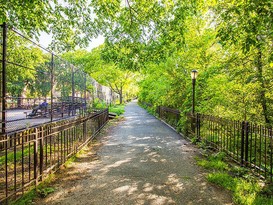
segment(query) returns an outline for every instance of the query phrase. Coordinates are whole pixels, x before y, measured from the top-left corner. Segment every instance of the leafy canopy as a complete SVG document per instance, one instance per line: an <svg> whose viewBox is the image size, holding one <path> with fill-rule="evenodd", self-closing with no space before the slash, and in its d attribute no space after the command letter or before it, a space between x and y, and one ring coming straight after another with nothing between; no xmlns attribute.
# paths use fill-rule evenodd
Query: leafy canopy
<svg viewBox="0 0 273 205"><path fill-rule="evenodd" d="M6 22L10 26L22 31L31 37L35 37L38 38L42 31L52 35L53 40L51 46L52 49L62 51L74 49L78 46L87 46L92 37L97 36L97 27L94 22L94 14L88 0L79 0L75 1L69 0L60 1L56 0L51 1L45 0L35 0L31 1L25 0L1 0L0 14L0 23Z"/></svg>

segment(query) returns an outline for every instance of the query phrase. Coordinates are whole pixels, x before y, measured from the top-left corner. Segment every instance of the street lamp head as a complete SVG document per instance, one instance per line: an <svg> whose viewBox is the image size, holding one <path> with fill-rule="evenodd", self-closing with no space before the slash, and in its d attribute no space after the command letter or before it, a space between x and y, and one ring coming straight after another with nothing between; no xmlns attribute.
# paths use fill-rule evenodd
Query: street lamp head
<svg viewBox="0 0 273 205"><path fill-rule="evenodd" d="M198 71L196 70L192 70L191 73L191 77L194 81L196 79L198 75Z"/></svg>

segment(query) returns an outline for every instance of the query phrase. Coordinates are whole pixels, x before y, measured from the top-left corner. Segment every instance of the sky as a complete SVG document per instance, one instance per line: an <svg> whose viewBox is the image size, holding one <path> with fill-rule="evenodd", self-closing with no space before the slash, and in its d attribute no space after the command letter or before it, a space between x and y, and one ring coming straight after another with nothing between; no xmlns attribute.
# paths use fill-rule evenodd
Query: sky
<svg viewBox="0 0 273 205"><path fill-rule="evenodd" d="M42 32L39 39L39 44L43 47L47 48L50 43L51 43L52 39L51 35L48 34L44 32ZM89 44L89 45L86 49L87 51L91 51L93 48L97 47L102 44L104 43L104 37L100 35L100 36L96 37L98 38L93 38L92 40Z"/></svg>
<svg viewBox="0 0 273 205"><path fill-rule="evenodd" d="M52 39L52 35L48 34L44 32L42 32L39 39L39 43L42 47L47 48L50 43L51 43ZM84 48L88 51L90 51L94 48L97 47L102 44L104 43L104 37L100 35L96 38L93 38L89 44L90 45L86 48ZM69 3L63 0L58 0L59 4L60 3L64 6L68 6L69 4ZM92 15L94 15L93 13Z"/></svg>
<svg viewBox="0 0 273 205"><path fill-rule="evenodd" d="M49 44L50 44L52 39L52 35L50 35L44 32L42 32L39 39L39 44L43 47L47 48ZM104 37L100 35L96 38L93 38L89 44L90 45L86 48L84 48L88 51L90 51L94 48L99 46L100 45L104 43ZM62 4L63 6L67 6L70 4L64 0L58 0L58 2Z"/></svg>

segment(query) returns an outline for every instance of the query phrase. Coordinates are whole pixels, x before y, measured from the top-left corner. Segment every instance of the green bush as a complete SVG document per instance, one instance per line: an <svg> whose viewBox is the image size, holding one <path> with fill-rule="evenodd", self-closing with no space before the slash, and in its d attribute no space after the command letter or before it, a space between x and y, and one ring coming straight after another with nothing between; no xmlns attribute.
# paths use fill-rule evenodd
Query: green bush
<svg viewBox="0 0 273 205"><path fill-rule="evenodd" d="M125 111L125 105L123 104L114 104L108 105L103 101L98 100L100 99L95 99L91 106L89 108L90 111L93 111L95 109L104 109L108 107L110 113L111 112L117 114L118 116L124 113Z"/></svg>
<svg viewBox="0 0 273 205"><path fill-rule="evenodd" d="M108 107L106 103L105 102L98 99L95 99L92 104L92 108L100 109L104 109Z"/></svg>
<svg viewBox="0 0 273 205"><path fill-rule="evenodd" d="M112 112L118 115L118 116L124 113L125 111L125 105L114 105L109 107L109 112Z"/></svg>

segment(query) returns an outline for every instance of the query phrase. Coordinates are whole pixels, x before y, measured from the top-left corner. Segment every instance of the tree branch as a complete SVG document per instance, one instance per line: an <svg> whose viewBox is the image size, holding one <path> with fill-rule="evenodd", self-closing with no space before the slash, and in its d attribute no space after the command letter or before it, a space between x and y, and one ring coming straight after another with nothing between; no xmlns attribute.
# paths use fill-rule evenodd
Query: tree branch
<svg viewBox="0 0 273 205"><path fill-rule="evenodd" d="M131 28L133 23L133 19L132 8L129 2L129 0L125 0L125 5L127 1L128 9L129 7L130 17L130 30Z"/></svg>

